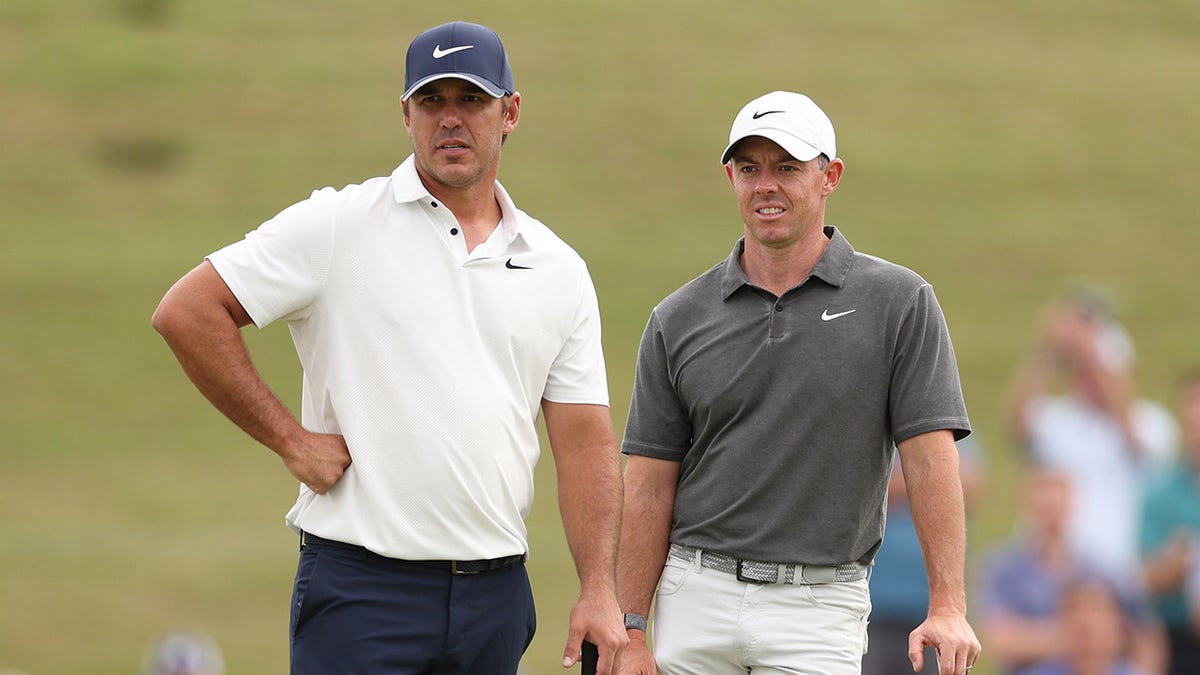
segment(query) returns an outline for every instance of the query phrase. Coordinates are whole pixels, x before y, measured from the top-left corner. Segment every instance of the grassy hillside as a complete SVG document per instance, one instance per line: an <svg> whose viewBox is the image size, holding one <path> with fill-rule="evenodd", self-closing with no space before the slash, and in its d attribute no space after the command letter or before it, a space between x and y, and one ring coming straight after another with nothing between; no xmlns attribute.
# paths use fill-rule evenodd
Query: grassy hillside
<svg viewBox="0 0 1200 675"><path fill-rule="evenodd" d="M286 609L295 559L294 539L281 523L296 488L278 461L227 423L194 392L148 322L165 288L200 259L319 186L339 186L390 171L408 152L398 105L407 41L429 25L461 17L491 25L505 38L524 99L522 123L507 146L501 177L521 207L552 226L588 259L601 298L615 424L623 427L638 335L655 301L726 255L741 226L718 160L736 109L752 97L779 87L809 92L833 118L848 171L829 211L856 247L913 267L935 284L952 327L973 418L988 452L990 492L974 519L973 554L1005 535L1011 522L1013 453L1001 421L1006 387L1046 297L1077 276L1103 280L1117 292L1138 351L1142 393L1165 400L1173 374L1200 361L1194 186L1199 182L1200 6L1183 0L960 3L947 1L850 3L762 2L455 3L456 9L354 0L309 3L156 0L6 0L0 10L0 381L6 383L0 430L0 662L36 675L135 673L144 644L165 629L197 627L222 643L230 673L279 673L286 668ZM532 675L558 673L567 609L576 590L555 509L551 465L544 462L533 526L533 571L542 627L527 660ZM284 328L248 334L259 367L286 400L297 403L300 375Z"/></svg>

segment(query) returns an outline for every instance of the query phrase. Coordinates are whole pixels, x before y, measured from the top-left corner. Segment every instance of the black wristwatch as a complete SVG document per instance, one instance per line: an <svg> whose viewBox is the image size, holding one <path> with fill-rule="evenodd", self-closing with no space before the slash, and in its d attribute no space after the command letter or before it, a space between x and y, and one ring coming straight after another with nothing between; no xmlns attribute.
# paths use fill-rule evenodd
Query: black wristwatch
<svg viewBox="0 0 1200 675"><path fill-rule="evenodd" d="M632 629L636 629L645 632L647 631L647 621L646 617L635 613L624 613L624 625L627 630Z"/></svg>

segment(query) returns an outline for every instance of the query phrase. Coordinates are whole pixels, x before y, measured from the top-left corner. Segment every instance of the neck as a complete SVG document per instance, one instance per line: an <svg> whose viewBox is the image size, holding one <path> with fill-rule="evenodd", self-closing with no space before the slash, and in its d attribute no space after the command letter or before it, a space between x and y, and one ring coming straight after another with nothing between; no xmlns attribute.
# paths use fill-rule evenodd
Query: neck
<svg viewBox="0 0 1200 675"><path fill-rule="evenodd" d="M750 282L778 296L797 286L807 278L828 247L830 240L821 227L807 233L800 239L787 246L773 247L764 245L747 234L741 260L742 267Z"/></svg>
<svg viewBox="0 0 1200 675"><path fill-rule="evenodd" d="M502 218L502 211L495 194L495 178L494 174L488 178L460 188L438 183L421 175L422 182L431 195L453 214L463 232L468 252L488 238Z"/></svg>

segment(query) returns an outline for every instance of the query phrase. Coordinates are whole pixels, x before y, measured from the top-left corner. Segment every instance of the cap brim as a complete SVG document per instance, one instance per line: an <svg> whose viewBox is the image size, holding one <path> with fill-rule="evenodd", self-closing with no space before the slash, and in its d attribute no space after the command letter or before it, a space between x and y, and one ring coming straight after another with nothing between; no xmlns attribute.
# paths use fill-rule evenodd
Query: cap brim
<svg viewBox="0 0 1200 675"><path fill-rule="evenodd" d="M471 74L452 72L432 75L421 79L407 89L402 96L402 101L407 101L420 87L437 80L451 78L468 81L478 86L494 98L500 98L510 93L500 86Z"/></svg>
<svg viewBox="0 0 1200 675"><path fill-rule="evenodd" d="M785 131L773 128L758 128L746 132L729 143L722 154L721 159L722 165L727 164L736 145L746 138L753 136L759 136L772 141L785 150L790 156L799 161L809 161L822 154L821 150Z"/></svg>

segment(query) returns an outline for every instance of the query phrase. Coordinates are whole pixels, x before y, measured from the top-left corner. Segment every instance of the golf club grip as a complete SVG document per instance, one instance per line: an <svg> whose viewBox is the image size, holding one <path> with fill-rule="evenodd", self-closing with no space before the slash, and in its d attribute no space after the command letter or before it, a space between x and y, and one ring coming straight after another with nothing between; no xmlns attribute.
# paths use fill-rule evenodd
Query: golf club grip
<svg viewBox="0 0 1200 675"><path fill-rule="evenodd" d="M588 641L584 640L582 644L581 671L581 675L594 675L597 673L598 661L598 650L596 645Z"/></svg>

